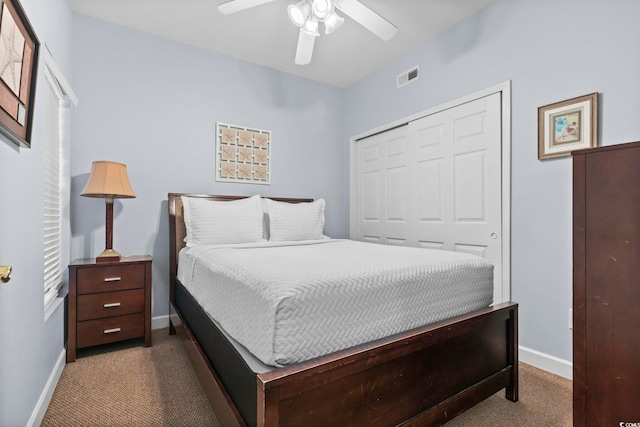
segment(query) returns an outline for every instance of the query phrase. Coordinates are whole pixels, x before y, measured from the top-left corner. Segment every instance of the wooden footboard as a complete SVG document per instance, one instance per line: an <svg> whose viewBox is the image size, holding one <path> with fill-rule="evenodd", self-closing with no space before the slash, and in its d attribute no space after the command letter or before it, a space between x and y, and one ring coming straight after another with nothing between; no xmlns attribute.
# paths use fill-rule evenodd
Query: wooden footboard
<svg viewBox="0 0 640 427"><path fill-rule="evenodd" d="M507 398L514 401L518 400L517 332L517 304L503 304L494 308L473 313L406 333L283 369L277 370L258 376L258 425L266 427L348 425L378 426L411 425L440 425L505 387Z"/></svg>
<svg viewBox="0 0 640 427"><path fill-rule="evenodd" d="M260 427L291 426L363 425L371 426L420 425L440 425L504 388L507 400L518 401L517 303L504 303L492 308L481 310L371 343L263 374L257 375L258 418L255 424ZM175 308L172 307L171 323L181 336L184 345L215 412L223 426L241 426L246 425L204 353Z"/></svg>

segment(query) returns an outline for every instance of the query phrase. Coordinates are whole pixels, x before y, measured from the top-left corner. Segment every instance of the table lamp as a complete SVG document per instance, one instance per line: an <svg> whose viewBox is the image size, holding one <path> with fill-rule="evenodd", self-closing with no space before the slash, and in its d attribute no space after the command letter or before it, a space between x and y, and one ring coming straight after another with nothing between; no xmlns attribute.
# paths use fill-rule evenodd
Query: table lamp
<svg viewBox="0 0 640 427"><path fill-rule="evenodd" d="M88 181L80 196L91 197L104 198L106 203L106 247L104 251L96 257L96 262L116 262L120 260L120 254L112 248L113 244L113 207L115 198L135 198L136 196L130 184L127 173L126 165L121 163L108 161L93 161L91 173Z"/></svg>

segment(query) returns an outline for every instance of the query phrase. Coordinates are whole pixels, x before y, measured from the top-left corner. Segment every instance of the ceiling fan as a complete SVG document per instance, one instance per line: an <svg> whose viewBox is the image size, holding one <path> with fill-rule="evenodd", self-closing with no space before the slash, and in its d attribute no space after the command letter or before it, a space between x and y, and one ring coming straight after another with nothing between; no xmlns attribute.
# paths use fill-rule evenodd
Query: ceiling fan
<svg viewBox="0 0 640 427"><path fill-rule="evenodd" d="M320 21L324 23L325 34L329 34L336 30L345 20L334 11L337 9L356 21L383 40L387 41L394 37L398 29L395 26L358 0L302 0L288 6L289 17L294 24L300 28L295 63L299 65L305 65L311 62L315 39L320 35L318 31ZM234 13L275 0L233 0L222 3L218 7L219 11L225 15Z"/></svg>

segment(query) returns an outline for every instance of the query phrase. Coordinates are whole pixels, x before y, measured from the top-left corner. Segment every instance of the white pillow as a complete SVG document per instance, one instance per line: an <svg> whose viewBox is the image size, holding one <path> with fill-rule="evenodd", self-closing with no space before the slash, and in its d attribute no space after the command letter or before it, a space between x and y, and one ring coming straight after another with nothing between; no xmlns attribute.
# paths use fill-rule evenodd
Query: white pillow
<svg viewBox="0 0 640 427"><path fill-rule="evenodd" d="M268 207L269 221L269 241L294 241L324 239L323 231L325 219L324 213L325 205L325 199L319 199L313 202L293 204L293 203L280 202L269 199L265 199Z"/></svg>
<svg viewBox="0 0 640 427"><path fill-rule="evenodd" d="M248 198L231 201L215 201L191 197L182 197L186 230L186 246L191 247L203 244L219 244L250 243L264 241L263 234L263 211L260 196L256 195Z"/></svg>
<svg viewBox="0 0 640 427"><path fill-rule="evenodd" d="M269 221L268 206L266 197L261 199L261 204L263 212L263 238L268 241L270 236L269 235L270 226L269 225Z"/></svg>

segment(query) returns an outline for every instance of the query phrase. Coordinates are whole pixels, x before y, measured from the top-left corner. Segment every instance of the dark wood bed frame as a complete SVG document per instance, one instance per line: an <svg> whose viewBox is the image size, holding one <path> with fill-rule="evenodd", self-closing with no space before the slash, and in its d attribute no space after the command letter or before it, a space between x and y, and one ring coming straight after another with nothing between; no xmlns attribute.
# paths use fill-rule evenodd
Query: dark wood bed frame
<svg viewBox="0 0 640 427"><path fill-rule="evenodd" d="M511 302L497 305L308 361L256 375L257 411L256 425L262 427L289 426L344 426L351 425L374 426L403 425L407 426L440 425L504 388L507 400L518 401L518 305ZM181 195L221 201L235 200L243 197L169 193L168 200L170 240L170 333L178 333L206 394L219 421L224 426L242 426L246 425L235 404L175 304L175 293L178 253L184 244L185 231ZM273 199L293 203L308 202L312 199Z"/></svg>

